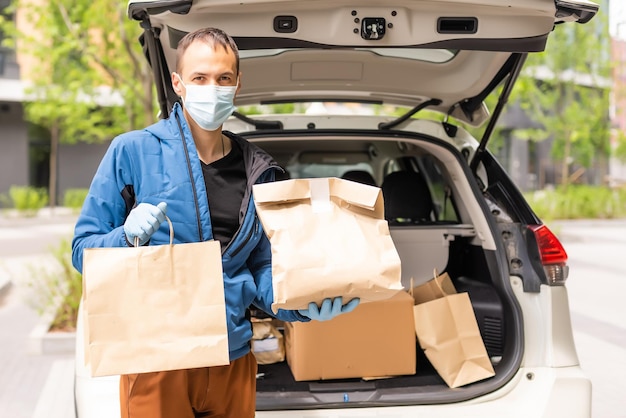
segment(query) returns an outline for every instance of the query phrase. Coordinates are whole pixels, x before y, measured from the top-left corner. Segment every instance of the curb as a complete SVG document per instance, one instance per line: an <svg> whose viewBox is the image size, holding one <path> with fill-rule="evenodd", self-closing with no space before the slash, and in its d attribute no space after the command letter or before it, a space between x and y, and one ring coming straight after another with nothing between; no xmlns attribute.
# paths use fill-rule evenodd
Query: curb
<svg viewBox="0 0 626 418"><path fill-rule="evenodd" d="M78 211L62 207L58 207L54 208L45 208L38 211L37 213L29 214L12 209L0 209L0 226L5 227L19 227L25 225L47 224L60 222L75 223L75 222L79 215Z"/></svg>
<svg viewBox="0 0 626 418"><path fill-rule="evenodd" d="M27 353L36 355L59 354L73 354L75 350L76 332L49 332L50 326L54 318L53 314L45 314L29 334L27 344Z"/></svg>

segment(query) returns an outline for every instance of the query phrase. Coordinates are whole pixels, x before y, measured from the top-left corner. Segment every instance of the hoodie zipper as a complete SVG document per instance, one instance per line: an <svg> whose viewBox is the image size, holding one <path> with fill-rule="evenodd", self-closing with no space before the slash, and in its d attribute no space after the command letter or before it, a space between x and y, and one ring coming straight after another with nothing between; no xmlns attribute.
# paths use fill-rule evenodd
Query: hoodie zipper
<svg viewBox="0 0 626 418"><path fill-rule="evenodd" d="M189 175L191 184L194 203L196 214L197 225L199 237L199 242L204 242L203 235L202 226L200 217L196 187L191 166L188 150L184 133L181 123L179 119L178 113L176 111L175 115L181 137Z"/></svg>
<svg viewBox="0 0 626 418"><path fill-rule="evenodd" d="M199 211L197 194L188 151L183 129L177 113L175 115L182 141L188 170L193 194L199 238L201 243L203 240L202 226ZM249 242L253 235L259 231L259 220L255 213L255 217L253 221L254 225L243 240L231 253L231 257L236 256L245 246ZM277 167L279 166L270 164L261 170L258 176L251 176L255 177L255 181L265 171L273 167ZM250 196L247 197L246 210L242 218L243 221L247 214ZM234 240L233 240L222 250L222 255L226 253L230 248L230 246ZM239 233L243 224L243 222L233 236L236 237ZM251 190L251 186L249 186L247 190ZM255 175L255 172L250 173Z"/></svg>
<svg viewBox="0 0 626 418"><path fill-rule="evenodd" d="M233 258L243 249L250 240L254 234L258 233L259 229L259 224L257 216L256 217L256 213L253 221L254 225L250 230L246 236L237 248L233 250L230 254Z"/></svg>

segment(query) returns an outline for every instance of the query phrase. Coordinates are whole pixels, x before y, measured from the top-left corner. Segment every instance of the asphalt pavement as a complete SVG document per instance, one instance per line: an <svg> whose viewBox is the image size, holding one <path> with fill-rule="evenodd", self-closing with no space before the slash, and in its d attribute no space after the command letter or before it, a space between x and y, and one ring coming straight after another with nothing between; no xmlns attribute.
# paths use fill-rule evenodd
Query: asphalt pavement
<svg viewBox="0 0 626 418"><path fill-rule="evenodd" d="M574 337L581 366L584 371L591 379L593 389L592 402L593 418L626 418L625 378L626 371L626 219L620 220L586 220L555 222L550 227L558 235L568 254L570 271L567 284Z"/></svg>
<svg viewBox="0 0 626 418"><path fill-rule="evenodd" d="M0 214L0 360L0 416L15 418L74 418L73 403L73 352L32 354L32 331L42 320L33 305L34 294L29 282L43 267L54 263L50 250L62 239L71 239L76 215L65 211L57 211L32 218L17 218ZM626 374L626 306L623 301L626 290L626 219L622 220L555 222L548 224L564 245L569 256L570 274L568 288L574 335L581 364L593 382L593 418L626 418L626 404L623 379Z"/></svg>

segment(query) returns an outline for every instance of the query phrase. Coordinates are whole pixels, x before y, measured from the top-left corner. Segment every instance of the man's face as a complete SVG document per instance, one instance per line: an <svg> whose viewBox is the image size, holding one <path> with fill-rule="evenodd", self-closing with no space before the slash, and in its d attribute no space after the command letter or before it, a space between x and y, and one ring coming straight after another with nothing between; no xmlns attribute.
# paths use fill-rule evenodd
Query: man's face
<svg viewBox="0 0 626 418"><path fill-rule="evenodd" d="M201 41L195 41L187 48L182 57L182 61L179 65L180 71L180 76L185 84L207 85L211 84L223 86L233 86L237 85L240 74L236 71L236 58L233 52L229 48L225 48L219 45L215 45L215 49L205 42ZM185 97L185 88L180 82L179 78L172 74L172 85L176 93L180 96ZM237 90L239 92L240 83Z"/></svg>

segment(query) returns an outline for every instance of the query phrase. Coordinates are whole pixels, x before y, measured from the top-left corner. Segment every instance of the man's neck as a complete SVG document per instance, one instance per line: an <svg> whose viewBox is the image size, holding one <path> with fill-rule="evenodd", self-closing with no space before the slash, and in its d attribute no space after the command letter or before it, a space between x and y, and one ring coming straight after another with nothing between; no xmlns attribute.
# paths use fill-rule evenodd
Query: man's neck
<svg viewBox="0 0 626 418"><path fill-rule="evenodd" d="M222 158L227 155L231 148L230 139L222 134L222 128L220 127L214 131L208 131L201 128L187 115L185 115L193 137L194 141L200 160L206 164L210 164Z"/></svg>

